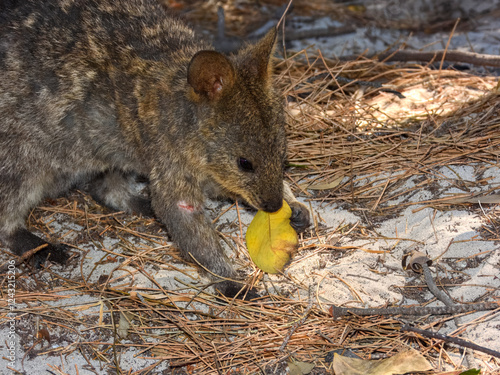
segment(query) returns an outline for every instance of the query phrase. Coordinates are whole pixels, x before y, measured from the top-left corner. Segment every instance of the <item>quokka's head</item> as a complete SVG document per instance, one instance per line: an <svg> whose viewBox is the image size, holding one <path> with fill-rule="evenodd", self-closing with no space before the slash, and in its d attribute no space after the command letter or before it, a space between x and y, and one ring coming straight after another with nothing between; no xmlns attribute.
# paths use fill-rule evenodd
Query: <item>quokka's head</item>
<svg viewBox="0 0 500 375"><path fill-rule="evenodd" d="M240 197L255 208L270 212L274 212L281 208L283 199L283 173L286 156L286 143L284 123L284 100L273 86L271 77L272 57L277 32L273 29L258 43L245 48L235 55L228 57L214 51L200 51L192 59L188 68L189 99L195 104L196 116L200 129L207 172L226 192Z"/></svg>

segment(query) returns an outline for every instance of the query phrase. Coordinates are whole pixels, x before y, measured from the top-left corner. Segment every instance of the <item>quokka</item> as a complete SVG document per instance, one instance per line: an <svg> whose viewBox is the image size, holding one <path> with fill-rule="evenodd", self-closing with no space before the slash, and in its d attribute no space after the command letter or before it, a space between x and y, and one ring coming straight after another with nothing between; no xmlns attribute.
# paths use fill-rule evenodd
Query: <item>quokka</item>
<svg viewBox="0 0 500 375"><path fill-rule="evenodd" d="M29 211L47 197L56 196L75 186L85 186L97 201L114 209L154 216L163 223L187 260L195 259L214 274L226 278L237 277L203 208L207 197L226 197L243 200L255 208L270 212L278 211L284 198L293 209L292 225L299 231L310 225L308 209L296 200L287 184L283 182L286 151L284 120L284 100L271 82L272 58L276 36L274 29L255 45L249 45L232 56L225 56L197 37L190 28L168 14L155 0L27 0L6 6L0 19L0 240L18 256L44 243L49 245L35 255L40 262L46 259L62 262L67 258L63 244L50 244L27 230L25 223ZM230 297L240 289L239 283L222 279L216 289ZM138 179L147 180L147 196L136 188Z"/></svg>

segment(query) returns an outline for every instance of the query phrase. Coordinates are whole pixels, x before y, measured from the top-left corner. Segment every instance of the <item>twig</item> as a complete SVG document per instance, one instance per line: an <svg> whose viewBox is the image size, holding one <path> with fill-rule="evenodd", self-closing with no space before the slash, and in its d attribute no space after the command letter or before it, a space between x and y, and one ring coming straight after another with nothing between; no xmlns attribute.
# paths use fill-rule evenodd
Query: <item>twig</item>
<svg viewBox="0 0 500 375"><path fill-rule="evenodd" d="M447 342L453 343L457 345L462 347L471 349L482 352L495 357L500 358L500 352L487 348L478 345L464 340L459 338L449 336L433 332L412 327L406 324L401 328L401 332L414 332L426 337L441 340Z"/></svg>
<svg viewBox="0 0 500 375"><path fill-rule="evenodd" d="M429 289L433 295L446 305L447 307L452 308L455 306L461 306L455 304L449 296L438 288L433 278L429 268L427 264L423 263L421 264L423 271L425 280Z"/></svg>
<svg viewBox="0 0 500 375"><path fill-rule="evenodd" d="M436 306L432 307L414 306L407 306L383 308L346 308L333 305L330 308L330 315L336 318L349 315L365 316L380 315L389 315L393 316L398 315L414 315L418 316L429 315L453 315L472 311L476 311L492 310L498 308L500 304L496 302L483 302L485 303L465 304L458 304L451 306Z"/></svg>
<svg viewBox="0 0 500 375"><path fill-rule="evenodd" d="M442 50L427 52L404 50L399 50L397 51L389 51L376 55L372 56L372 58L376 58L380 61L388 62L395 61L420 61L427 62L435 60L440 60L444 58L444 61L463 63L467 63L475 65L484 66L500 67L500 56L455 50L447 50L449 51Z"/></svg>
<svg viewBox="0 0 500 375"><path fill-rule="evenodd" d="M447 307L452 308L456 306L462 306L454 304L453 300L445 293L438 288L433 278L428 266L425 262L421 264L423 271L425 280L429 289L433 295L446 305ZM472 354L470 350L466 348L465 351L465 358L467 366L475 366L475 359ZM460 326L462 320L455 316L453 319L457 328Z"/></svg>

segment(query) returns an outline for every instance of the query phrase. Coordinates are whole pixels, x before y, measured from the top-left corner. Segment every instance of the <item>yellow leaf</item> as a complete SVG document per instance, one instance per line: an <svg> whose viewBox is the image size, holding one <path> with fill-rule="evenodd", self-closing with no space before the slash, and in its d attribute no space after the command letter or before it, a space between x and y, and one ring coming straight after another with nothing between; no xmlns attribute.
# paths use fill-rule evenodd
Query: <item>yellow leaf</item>
<svg viewBox="0 0 500 375"><path fill-rule="evenodd" d="M251 258L255 265L263 271L269 273L277 273L283 270L283 269L298 248L298 237L296 232L290 225L291 209L287 203L283 200L283 205L281 209L274 213L269 213L262 211L258 211L247 230L246 237L247 247Z"/></svg>

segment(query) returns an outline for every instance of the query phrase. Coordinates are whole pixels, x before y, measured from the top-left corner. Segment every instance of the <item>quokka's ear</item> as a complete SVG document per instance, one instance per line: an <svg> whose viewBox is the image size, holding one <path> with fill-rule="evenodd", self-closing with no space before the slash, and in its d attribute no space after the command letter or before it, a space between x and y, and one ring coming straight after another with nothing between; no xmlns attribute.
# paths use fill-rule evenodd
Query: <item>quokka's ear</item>
<svg viewBox="0 0 500 375"><path fill-rule="evenodd" d="M255 76L261 80L268 80L272 73L272 56L274 52L277 36L277 30L274 26L263 38L248 50L250 55L248 60L245 62L248 68Z"/></svg>
<svg viewBox="0 0 500 375"><path fill-rule="evenodd" d="M201 95L207 98L211 101L216 101L221 97L223 93L228 91L233 85L235 81L235 72L233 66L227 57L215 51L204 50L196 53L193 57L188 67L187 81L197 94Z"/></svg>

